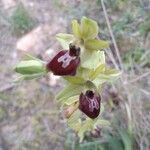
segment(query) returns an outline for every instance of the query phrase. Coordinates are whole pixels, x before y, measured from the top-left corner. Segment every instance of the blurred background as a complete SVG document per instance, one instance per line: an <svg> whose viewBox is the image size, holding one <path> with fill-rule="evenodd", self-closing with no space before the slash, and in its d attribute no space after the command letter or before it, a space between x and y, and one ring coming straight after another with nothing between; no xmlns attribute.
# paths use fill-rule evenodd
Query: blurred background
<svg viewBox="0 0 150 150"><path fill-rule="evenodd" d="M100 0L20 0L0 0L0 150L150 150L150 0L104 0L104 2ZM113 84L104 84L102 95L102 101L105 106L104 117L112 122L110 127L100 127L96 130L86 134L83 142L79 144L79 139L75 133L67 127L66 122L60 112L60 108L53 97L63 88L64 84L61 78L50 75L40 79L14 84L13 81L17 76L13 69L16 64L22 59L25 53L31 54L44 60L48 60L53 53L61 49L60 44L55 40L55 35L60 32L71 32L71 25L70 23L72 19L79 19L83 16L90 17L98 22L100 29L99 37L110 41L110 49L106 50L107 62L109 66L120 68L122 72L122 77ZM119 53L115 52L119 49Z"/></svg>

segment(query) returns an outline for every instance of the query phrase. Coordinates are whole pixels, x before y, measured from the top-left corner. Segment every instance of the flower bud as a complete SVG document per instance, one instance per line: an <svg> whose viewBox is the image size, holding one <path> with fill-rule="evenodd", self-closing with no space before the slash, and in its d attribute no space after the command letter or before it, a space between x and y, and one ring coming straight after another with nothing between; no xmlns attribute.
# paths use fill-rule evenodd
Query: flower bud
<svg viewBox="0 0 150 150"><path fill-rule="evenodd" d="M45 68L44 64L40 61L38 60L25 60L27 61L22 61L15 67L15 71L18 73L25 75L30 75L34 74L43 73L46 71Z"/></svg>
<svg viewBox="0 0 150 150"><path fill-rule="evenodd" d="M75 75L80 62L80 58L79 56L80 52L80 48L76 48L75 46L71 45L70 46L69 52L68 50L63 50L61 51L55 56L54 57L47 65L47 70L50 71L51 71L55 74L53 75L58 75L62 76L66 75L70 75L74 76Z"/></svg>
<svg viewBox="0 0 150 150"><path fill-rule="evenodd" d="M100 112L100 106L101 98L99 94L92 92L94 91L87 90L85 94L81 93L80 95L79 102L79 109L85 114L89 117L93 119L97 118Z"/></svg>

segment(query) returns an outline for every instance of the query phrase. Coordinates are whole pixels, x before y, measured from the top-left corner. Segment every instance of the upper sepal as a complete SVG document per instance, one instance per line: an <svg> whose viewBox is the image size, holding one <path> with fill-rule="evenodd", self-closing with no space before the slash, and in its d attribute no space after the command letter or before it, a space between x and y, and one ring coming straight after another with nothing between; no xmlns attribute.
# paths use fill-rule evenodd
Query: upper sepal
<svg viewBox="0 0 150 150"><path fill-rule="evenodd" d="M96 37L98 34L99 30L97 22L93 20L86 17L82 17L81 22L81 33L82 39L86 40L87 39L92 39L96 38Z"/></svg>
<svg viewBox="0 0 150 150"><path fill-rule="evenodd" d="M80 26L77 20L73 20L72 23L72 31L75 37L79 39L81 38L81 31Z"/></svg>

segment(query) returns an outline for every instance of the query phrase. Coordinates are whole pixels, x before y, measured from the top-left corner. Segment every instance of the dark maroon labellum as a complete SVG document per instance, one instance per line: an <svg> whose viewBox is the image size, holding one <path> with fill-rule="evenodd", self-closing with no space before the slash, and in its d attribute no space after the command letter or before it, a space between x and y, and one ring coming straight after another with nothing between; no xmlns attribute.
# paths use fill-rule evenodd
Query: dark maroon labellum
<svg viewBox="0 0 150 150"><path fill-rule="evenodd" d="M74 76L75 75L80 62L80 58L79 56L80 52L80 48L76 48L75 46L71 45L70 46L69 52L68 50L63 50L58 53L47 65L47 70L50 71L51 71L55 74L53 75L58 75L62 76L66 75L70 75Z"/></svg>
<svg viewBox="0 0 150 150"><path fill-rule="evenodd" d="M81 93L80 95L79 102L79 109L89 117L93 119L97 118L100 112L100 105L101 99L100 95L93 92L93 91L88 90L85 94Z"/></svg>

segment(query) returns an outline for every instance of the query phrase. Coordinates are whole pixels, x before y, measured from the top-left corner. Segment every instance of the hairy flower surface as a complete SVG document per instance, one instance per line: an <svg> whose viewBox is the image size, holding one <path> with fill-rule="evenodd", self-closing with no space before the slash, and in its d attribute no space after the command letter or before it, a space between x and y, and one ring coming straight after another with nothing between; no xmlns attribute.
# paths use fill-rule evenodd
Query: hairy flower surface
<svg viewBox="0 0 150 150"><path fill-rule="evenodd" d="M100 106L101 98L99 94L92 92L94 91L87 90L85 94L81 93L80 95L79 102L79 109L85 114L89 117L93 119L97 118L100 112Z"/></svg>
<svg viewBox="0 0 150 150"><path fill-rule="evenodd" d="M47 69L48 71L52 71L54 74L55 75L65 76L66 75L70 75L74 76L76 73L78 67L80 63L80 58L79 56L80 52L80 48L76 48L75 46L71 45L70 46L69 52L68 50L63 50L61 51L55 56L54 57L47 65Z"/></svg>

